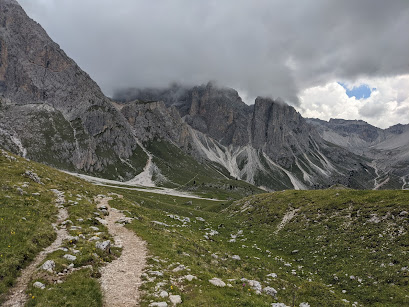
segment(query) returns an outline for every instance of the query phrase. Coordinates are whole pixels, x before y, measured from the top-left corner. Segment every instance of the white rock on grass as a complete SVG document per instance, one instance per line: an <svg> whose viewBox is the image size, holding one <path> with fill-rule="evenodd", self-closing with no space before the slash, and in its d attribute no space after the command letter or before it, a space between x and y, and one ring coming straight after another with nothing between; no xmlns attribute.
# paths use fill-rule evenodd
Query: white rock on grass
<svg viewBox="0 0 409 307"><path fill-rule="evenodd" d="M186 266L185 266L181 264L181 265L178 266L171 271L175 272L178 272L186 269Z"/></svg>
<svg viewBox="0 0 409 307"><path fill-rule="evenodd" d="M290 307L288 306L283 303L272 303L271 307Z"/></svg>
<svg viewBox="0 0 409 307"><path fill-rule="evenodd" d="M98 231L99 231L99 228L95 226L91 226L89 227L91 230Z"/></svg>
<svg viewBox="0 0 409 307"><path fill-rule="evenodd" d="M300 303L299 307L310 307L309 303L305 302L301 302L303 303Z"/></svg>
<svg viewBox="0 0 409 307"><path fill-rule="evenodd" d="M170 295L169 298L170 302L174 305L181 304L182 302L181 296L179 295Z"/></svg>
<svg viewBox="0 0 409 307"><path fill-rule="evenodd" d="M187 281L192 281L193 279L197 279L197 277L193 275L189 274L185 276L184 275L184 279L189 280Z"/></svg>
<svg viewBox="0 0 409 307"><path fill-rule="evenodd" d="M163 290L159 293L159 295L161 298L165 298L169 296L168 292Z"/></svg>
<svg viewBox="0 0 409 307"><path fill-rule="evenodd" d="M257 292L255 293L257 294L261 294L262 288L261 283L255 280L247 280L246 278L242 278L241 281L243 282L247 282L249 286L250 287Z"/></svg>
<svg viewBox="0 0 409 307"><path fill-rule="evenodd" d="M265 287L263 290L263 292L267 294L268 295L275 297L276 293L277 295L277 290L275 288L271 287L267 286L269 287Z"/></svg>
<svg viewBox="0 0 409 307"><path fill-rule="evenodd" d="M268 277L277 278L277 274L275 273L271 273L266 276Z"/></svg>
<svg viewBox="0 0 409 307"><path fill-rule="evenodd" d="M232 259L239 261L241 260L240 256L236 255L231 256L231 260Z"/></svg>
<svg viewBox="0 0 409 307"><path fill-rule="evenodd" d="M49 271L51 273L52 273L55 267L55 262L52 260L47 260L42 266L41 268L44 270Z"/></svg>
<svg viewBox="0 0 409 307"><path fill-rule="evenodd" d="M225 282L224 282L220 279L215 277L215 278L210 279L209 282L215 286L221 287L225 287L226 286Z"/></svg>
<svg viewBox="0 0 409 307"><path fill-rule="evenodd" d="M101 242L96 242L95 244L96 248L97 248L103 251L108 252L110 250L111 242L108 240Z"/></svg>
<svg viewBox="0 0 409 307"><path fill-rule="evenodd" d="M36 287L34 288L45 289L45 285L42 283L38 281L33 284L33 286Z"/></svg>
<svg viewBox="0 0 409 307"><path fill-rule="evenodd" d="M77 258L78 257L68 254L66 254L62 257L70 261L75 261Z"/></svg>
<svg viewBox="0 0 409 307"><path fill-rule="evenodd" d="M165 302L153 302L155 303L150 303L149 306L152 307L166 307L169 305Z"/></svg>

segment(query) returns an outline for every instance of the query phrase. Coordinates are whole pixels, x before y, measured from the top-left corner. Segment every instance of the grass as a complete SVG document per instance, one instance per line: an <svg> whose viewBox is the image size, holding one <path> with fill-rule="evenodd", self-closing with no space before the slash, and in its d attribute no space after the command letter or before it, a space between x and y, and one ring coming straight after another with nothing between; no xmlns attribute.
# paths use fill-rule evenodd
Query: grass
<svg viewBox="0 0 409 307"><path fill-rule="evenodd" d="M50 306L49 302L52 297L59 303L58 293L62 291L74 296L66 300L73 306L98 306L102 304L98 282L95 278L98 277L98 267L118 256L120 252L119 248L111 247L111 255L95 248L95 241L87 241L95 232L90 226L98 227L100 240L112 239L105 226L101 225L95 218L96 214L103 215L97 212L94 197L101 193L106 191L77 178L58 171L44 165L26 160L9 154L0 153L0 171L8 176L0 177L0 303L4 301L9 288L13 286L22 269L28 265L43 248L51 244L56 237L52 224L56 219L56 215L58 210L54 204L55 195L50 189L57 189L63 192L66 200L65 206L69 214L70 223L66 225L69 236L79 236L79 241L65 240L62 245L67 251L58 250L48 255L46 260L55 260L55 273L63 273L71 262L62 257L67 253L72 254L77 250L77 258L74 262L74 268L80 268L84 266L91 266L94 273L90 274L80 270L69 275L65 274L56 278L55 275L41 270L35 273L29 288L29 293L35 293L35 300L30 301L29 305ZM24 176L27 170L35 172L41 180L40 184ZM41 291L32 287L33 281L42 281L50 291ZM94 300L95 304L83 299L81 295L73 295L81 289L83 296L88 296ZM56 279L62 282L58 287L59 291L54 291ZM58 303L52 305L58 306Z"/></svg>
<svg viewBox="0 0 409 307"><path fill-rule="evenodd" d="M101 306L102 298L98 280L98 268L120 254L120 249L113 249L113 255L95 249L94 244L86 239L96 234L92 226L99 228L100 238L112 240L104 227L95 220L95 195L112 193L124 195L122 199L113 194L110 206L123 210L125 214L136 219L126 226L147 242L150 255L144 276L142 306L147 306L152 302L169 300L157 296L161 290L180 295L185 306L269 306L274 302L280 302L292 307L306 301L312 306L349 306L355 302L357 306L409 306L409 263L408 259L409 245L409 191L363 191L335 189L312 191L288 191L254 195L243 199L218 201L185 198L117 188L99 187L39 164L20 159L12 162L0 154L0 170L7 175L1 178L1 251L3 255L0 265L2 291L0 297L4 300L4 293L14 282L22 267L26 266L43 247L49 245L55 236L51 227L56 211L53 201L55 195L48 190L54 188L64 191L71 222L67 227L71 236L85 236L85 240L63 242L63 246L71 252L75 249L79 251L74 265L77 269L89 264L93 270L84 268L63 277L60 284L52 283L55 274L40 272L35 275L28 290L30 295L29 306ZM63 273L70 264L62 257L65 252L59 250L46 257L55 261L57 272ZM269 286L277 290L276 296L259 293L247 280L257 280L263 288ZM28 169L35 171L45 184L37 184L21 175ZM222 288L211 285L208 280L215 277L222 279L228 286ZM47 290L34 289L31 284L36 280L43 282ZM26 181L30 184L22 189L28 194L20 195L17 189ZM31 224L26 230L20 220L24 215ZM292 212L295 216L283 224L283 218ZM191 281L185 280L188 273L196 277ZM9 264L19 258L18 266ZM221 195L216 193L207 192L209 196ZM34 237L38 245L30 243ZM275 272L276 277L267 275Z"/></svg>

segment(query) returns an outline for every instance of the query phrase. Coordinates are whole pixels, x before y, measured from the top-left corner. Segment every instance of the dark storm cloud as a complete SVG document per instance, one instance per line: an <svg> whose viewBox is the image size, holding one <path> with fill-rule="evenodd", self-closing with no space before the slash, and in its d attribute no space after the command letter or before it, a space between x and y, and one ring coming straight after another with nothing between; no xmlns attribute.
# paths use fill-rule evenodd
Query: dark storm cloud
<svg viewBox="0 0 409 307"><path fill-rule="evenodd" d="M395 75L409 72L409 2L405 0L332 0L255 1L239 0L230 1L212 0L195 1L187 0L123 0L119 1L97 0L19 0L29 15L43 26L54 40L85 70L98 82L106 94L111 95L116 88L130 87L165 86L174 81L189 84L200 84L212 79L245 92L250 98L258 95L280 97L293 103L298 104L297 94L301 89L333 80L344 79L353 80L358 77Z"/></svg>

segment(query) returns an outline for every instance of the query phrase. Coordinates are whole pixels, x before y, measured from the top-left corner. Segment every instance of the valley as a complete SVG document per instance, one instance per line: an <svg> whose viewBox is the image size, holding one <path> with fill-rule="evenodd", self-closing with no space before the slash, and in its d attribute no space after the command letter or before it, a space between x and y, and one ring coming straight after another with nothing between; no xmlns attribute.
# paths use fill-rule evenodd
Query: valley
<svg viewBox="0 0 409 307"><path fill-rule="evenodd" d="M260 306L283 307L342 306L409 306L409 125L397 124L383 130L362 120L304 118L299 111L297 92L292 94L294 106L279 98L256 96L253 104L244 103L247 93L213 82L195 84L193 77L187 84L172 83L168 86L140 87L128 80L107 97L96 82L71 59L37 22L30 18L16 0L0 0L0 306L27 306L119 306ZM284 67L293 69L297 66L291 57L286 58ZM395 108L404 111L401 92ZM338 82L335 88L350 93L350 89ZM145 77L145 72L136 70L133 74ZM100 47L101 52L112 47L107 45ZM296 81L283 79L278 84Z"/></svg>

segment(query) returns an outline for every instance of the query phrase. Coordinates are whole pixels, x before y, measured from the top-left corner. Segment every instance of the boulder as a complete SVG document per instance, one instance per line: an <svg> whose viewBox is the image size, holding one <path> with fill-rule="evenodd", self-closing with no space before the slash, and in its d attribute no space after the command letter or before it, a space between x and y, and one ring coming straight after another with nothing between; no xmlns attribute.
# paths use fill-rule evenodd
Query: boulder
<svg viewBox="0 0 409 307"><path fill-rule="evenodd" d="M111 242L108 240L101 242L96 242L95 244L96 248L97 248L106 252L110 252L110 250Z"/></svg>
<svg viewBox="0 0 409 307"><path fill-rule="evenodd" d="M53 272L53 271L55 267L55 262L52 260L47 260L42 266L41 268L44 270L51 272Z"/></svg>
<svg viewBox="0 0 409 307"><path fill-rule="evenodd" d="M224 282L220 279L215 277L215 278L210 279L209 282L215 286L221 287L225 287L226 286L225 282Z"/></svg>
<svg viewBox="0 0 409 307"><path fill-rule="evenodd" d="M34 288L45 289L45 285L42 283L38 281L33 284L33 286L36 287Z"/></svg>
<svg viewBox="0 0 409 307"><path fill-rule="evenodd" d="M182 302L182 300L180 295L171 295L170 294L169 299L173 306L174 305L181 304Z"/></svg>

